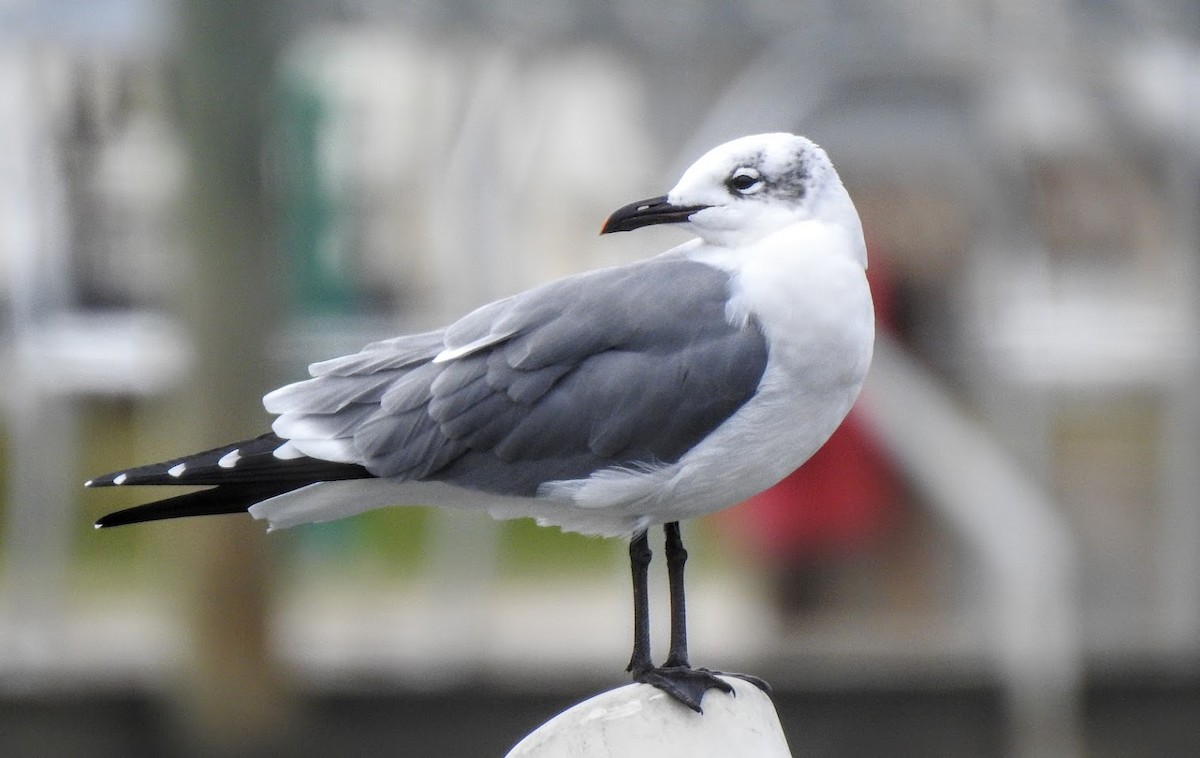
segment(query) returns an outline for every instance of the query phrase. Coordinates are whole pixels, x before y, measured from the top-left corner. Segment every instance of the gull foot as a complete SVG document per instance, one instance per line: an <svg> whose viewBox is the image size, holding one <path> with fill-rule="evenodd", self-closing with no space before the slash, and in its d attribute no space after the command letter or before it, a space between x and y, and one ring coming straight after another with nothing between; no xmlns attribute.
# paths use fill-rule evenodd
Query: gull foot
<svg viewBox="0 0 1200 758"><path fill-rule="evenodd" d="M710 689L716 689L731 695L734 691L730 684L718 678L717 673L702 669L678 666L668 667L664 666L632 671L632 678L636 681L654 686L698 713L702 713L701 700L705 692ZM759 686L761 681L753 678L746 679Z"/></svg>

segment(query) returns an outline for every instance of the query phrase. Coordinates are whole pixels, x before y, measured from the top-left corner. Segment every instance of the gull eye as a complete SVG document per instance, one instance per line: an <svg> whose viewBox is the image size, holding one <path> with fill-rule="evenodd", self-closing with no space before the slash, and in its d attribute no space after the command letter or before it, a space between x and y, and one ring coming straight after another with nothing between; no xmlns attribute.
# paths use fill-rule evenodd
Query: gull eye
<svg viewBox="0 0 1200 758"><path fill-rule="evenodd" d="M736 170L725 183L733 191L742 194L751 194L759 190L763 185L760 173L755 169L747 167L743 167Z"/></svg>

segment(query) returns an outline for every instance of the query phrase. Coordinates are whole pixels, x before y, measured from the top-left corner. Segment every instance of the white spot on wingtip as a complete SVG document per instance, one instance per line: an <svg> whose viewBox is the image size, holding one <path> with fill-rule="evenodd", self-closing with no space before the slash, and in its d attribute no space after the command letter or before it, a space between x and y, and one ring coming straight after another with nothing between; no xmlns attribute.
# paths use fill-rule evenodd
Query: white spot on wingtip
<svg viewBox="0 0 1200 758"><path fill-rule="evenodd" d="M179 478L187 470L187 463L180 463L168 469L167 473L174 478Z"/></svg>
<svg viewBox="0 0 1200 758"><path fill-rule="evenodd" d="M234 449L220 458L218 461L218 466L227 469L234 468L241 457L239 449Z"/></svg>
<svg viewBox="0 0 1200 758"><path fill-rule="evenodd" d="M93 523L93 528L97 530L101 529L104 527L99 523Z"/></svg>
<svg viewBox="0 0 1200 758"><path fill-rule="evenodd" d="M86 487L91 487L95 484L93 479L88 479L90 480L85 481L83 486Z"/></svg>
<svg viewBox="0 0 1200 758"><path fill-rule="evenodd" d="M113 478L113 485L123 485L128 478L127 474L123 473Z"/></svg>

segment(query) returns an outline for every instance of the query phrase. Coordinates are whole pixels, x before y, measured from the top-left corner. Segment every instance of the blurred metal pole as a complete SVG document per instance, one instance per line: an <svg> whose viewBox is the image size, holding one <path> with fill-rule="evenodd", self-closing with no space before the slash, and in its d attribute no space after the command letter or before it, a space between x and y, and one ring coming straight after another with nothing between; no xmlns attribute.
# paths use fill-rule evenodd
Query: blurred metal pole
<svg viewBox="0 0 1200 758"><path fill-rule="evenodd" d="M268 336L276 332L279 319L278 271L269 243L262 167L266 109L278 44L279 3L245 3L234 0L187 0L179 5L178 70L179 115L189 161L189 182L185 194L188 253L179 278L178 304L182 320L193 332L197 349L195 367L175 418L180 452L260 433L266 421L259 399L267 387ZM201 754L256 755L279 750L278 739L286 732L287 697L267 640L268 543L261 526L246 518L195 519L186 526L187 598L193 656L177 694L188 749Z"/></svg>

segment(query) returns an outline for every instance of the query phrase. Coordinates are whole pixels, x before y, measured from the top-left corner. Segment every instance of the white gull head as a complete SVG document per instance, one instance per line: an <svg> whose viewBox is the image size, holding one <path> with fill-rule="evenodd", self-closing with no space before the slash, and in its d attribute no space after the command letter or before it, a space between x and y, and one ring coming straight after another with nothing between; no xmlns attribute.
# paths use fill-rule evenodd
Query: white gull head
<svg viewBox="0 0 1200 758"><path fill-rule="evenodd" d="M603 232L628 230L651 224L674 223L695 234L708 245L735 248L753 244L785 228L808 221L833 224L843 227L854 242L846 252L865 268L866 254L858 213L825 151L807 138L786 133L768 133L739 138L712 149L693 164L666 195L630 204L614 213L604 227Z"/></svg>

